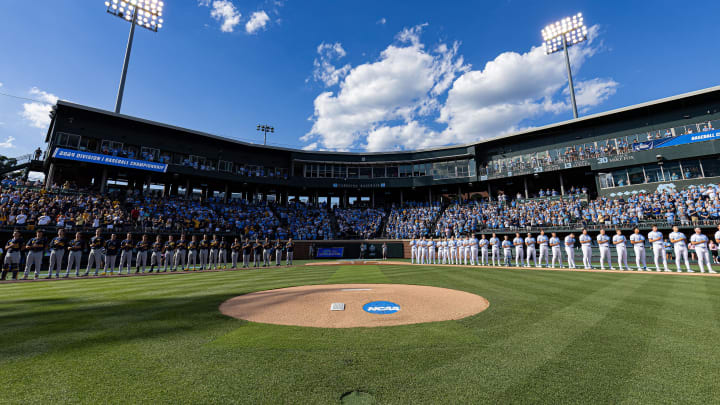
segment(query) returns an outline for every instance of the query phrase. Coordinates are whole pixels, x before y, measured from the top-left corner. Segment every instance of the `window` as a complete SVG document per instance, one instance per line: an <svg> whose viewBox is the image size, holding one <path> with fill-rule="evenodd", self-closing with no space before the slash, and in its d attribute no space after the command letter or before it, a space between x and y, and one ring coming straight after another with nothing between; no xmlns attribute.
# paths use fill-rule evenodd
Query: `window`
<svg viewBox="0 0 720 405"><path fill-rule="evenodd" d="M600 186L601 189L610 188L614 187L613 178L611 174L607 173L599 173L598 175Z"/></svg>
<svg viewBox="0 0 720 405"><path fill-rule="evenodd" d="M618 187L627 186L628 184L627 174L627 170L625 169L621 169L612 172L612 176L614 184Z"/></svg>
<svg viewBox="0 0 720 405"><path fill-rule="evenodd" d="M107 140L103 140L101 144L101 150L103 153L117 155L122 150L123 146L123 144L119 142L115 142Z"/></svg>
<svg viewBox="0 0 720 405"><path fill-rule="evenodd" d="M345 178L347 175L347 167L345 166L336 165L333 170L335 179L336 178Z"/></svg>
<svg viewBox="0 0 720 405"><path fill-rule="evenodd" d="M317 177L321 178L325 178L325 169L326 165L320 164L318 166L317 164L318 170L318 172Z"/></svg>
<svg viewBox="0 0 720 405"><path fill-rule="evenodd" d="M668 162L663 165L663 169L665 177L665 181L669 181L680 180L683 178L679 162L675 161L676 162Z"/></svg>
<svg viewBox="0 0 720 405"><path fill-rule="evenodd" d="M366 167L360 167L359 170L359 178L364 179L368 179L372 177L372 171L371 167L370 167L364 166Z"/></svg>
<svg viewBox="0 0 720 405"><path fill-rule="evenodd" d="M412 175L412 165L403 165L399 166L399 177L411 177Z"/></svg>
<svg viewBox="0 0 720 405"><path fill-rule="evenodd" d="M160 153L159 149L145 147L141 147L141 151L140 158L144 160L159 161L159 157Z"/></svg>
<svg viewBox="0 0 720 405"><path fill-rule="evenodd" d="M720 158L714 157L716 158L707 158L701 160L703 170L705 177L713 177L720 176Z"/></svg>
<svg viewBox="0 0 720 405"><path fill-rule="evenodd" d="M659 182L665 181L664 180L663 174L660 166L656 164L651 164L644 167L646 179L648 183Z"/></svg>
<svg viewBox="0 0 720 405"><path fill-rule="evenodd" d="M218 160L218 170L222 172L232 172L233 167L233 163L231 162L226 161L222 160Z"/></svg>
<svg viewBox="0 0 720 405"><path fill-rule="evenodd" d="M386 177L385 174L385 166L380 166L378 167L373 167L373 178L382 178Z"/></svg>
<svg viewBox="0 0 720 405"><path fill-rule="evenodd" d="M468 162L469 177L470 176L476 176L476 163L474 159L470 159Z"/></svg>
<svg viewBox="0 0 720 405"><path fill-rule="evenodd" d="M426 169L424 164L415 164L413 167L413 176L419 177L420 176L425 176L426 174Z"/></svg>
<svg viewBox="0 0 720 405"><path fill-rule="evenodd" d="M64 146L76 149L79 147L80 139L79 135L70 134L62 132L57 132L57 144L60 146Z"/></svg>
<svg viewBox="0 0 720 405"><path fill-rule="evenodd" d="M685 160L681 162L683 174L685 179L692 179L699 178L703 177L699 162L698 160Z"/></svg>
<svg viewBox="0 0 720 405"><path fill-rule="evenodd" d="M644 172L642 167L633 167L628 169L628 174L629 180L631 185L640 184L644 184L645 182L645 177Z"/></svg>
<svg viewBox="0 0 720 405"><path fill-rule="evenodd" d="M456 173L457 177L468 177L469 175L468 164L468 160L460 160L456 162Z"/></svg>
<svg viewBox="0 0 720 405"><path fill-rule="evenodd" d="M433 173L434 179L444 179L448 178L448 163L446 162L437 162L433 164Z"/></svg>
<svg viewBox="0 0 720 405"><path fill-rule="evenodd" d="M391 178L395 178L399 176L399 170L397 166L388 166L386 169L386 173L387 177Z"/></svg>
<svg viewBox="0 0 720 405"><path fill-rule="evenodd" d="M358 178L359 174L359 171L357 167L348 167L348 178L352 178L354 179Z"/></svg>
<svg viewBox="0 0 720 405"><path fill-rule="evenodd" d="M77 147L81 150L89 151L93 152L97 152L98 148L97 140L93 138L82 137L80 138L79 147Z"/></svg>

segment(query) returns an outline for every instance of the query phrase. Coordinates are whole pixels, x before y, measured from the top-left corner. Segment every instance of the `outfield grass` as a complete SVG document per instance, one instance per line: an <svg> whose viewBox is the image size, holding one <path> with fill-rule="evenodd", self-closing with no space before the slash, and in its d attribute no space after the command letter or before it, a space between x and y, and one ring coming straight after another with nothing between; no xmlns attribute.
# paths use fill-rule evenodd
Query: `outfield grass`
<svg viewBox="0 0 720 405"><path fill-rule="evenodd" d="M318 266L146 277L110 278L0 285L0 402L9 403L222 403L339 403L343 393L356 390L371 394L348 397L380 403L499 403L518 402L571 403L714 403L720 398L720 278L642 274L576 273L510 269L495 270L446 267L385 265L381 266ZM438 286L473 292L489 299L490 309L464 320L379 328L323 329L256 324L225 317L218 312L218 305L230 297L254 291L299 285L348 282L406 283Z"/></svg>

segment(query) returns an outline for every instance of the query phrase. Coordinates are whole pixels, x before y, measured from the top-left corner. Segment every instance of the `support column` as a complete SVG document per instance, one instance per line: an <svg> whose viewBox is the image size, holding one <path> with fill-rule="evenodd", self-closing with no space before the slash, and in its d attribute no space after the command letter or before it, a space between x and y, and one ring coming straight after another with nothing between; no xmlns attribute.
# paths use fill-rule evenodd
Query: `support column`
<svg viewBox="0 0 720 405"><path fill-rule="evenodd" d="M152 179L150 175L146 176L145 187L144 193L147 194L150 192L150 188Z"/></svg>
<svg viewBox="0 0 720 405"><path fill-rule="evenodd" d="M108 175L107 168L103 168L100 185L100 193L104 193L106 188L107 179Z"/></svg>
<svg viewBox="0 0 720 405"><path fill-rule="evenodd" d="M489 181L487 183L487 187L488 197L491 202L493 200L491 192L491 185Z"/></svg>
<svg viewBox="0 0 720 405"><path fill-rule="evenodd" d="M55 173L55 167L54 163L51 163L48 171L48 175L46 176L45 183L45 190L50 191L52 187Z"/></svg>
<svg viewBox="0 0 720 405"><path fill-rule="evenodd" d="M458 185L458 189L457 194L458 200L462 200L462 192L461 187L462 186Z"/></svg>
<svg viewBox="0 0 720 405"><path fill-rule="evenodd" d="M189 179L186 180L185 193L185 199L189 199L191 195L191 191L192 192L190 183Z"/></svg>
<svg viewBox="0 0 720 405"><path fill-rule="evenodd" d="M229 200L229 186L226 182L224 192L224 201L226 204Z"/></svg>
<svg viewBox="0 0 720 405"><path fill-rule="evenodd" d="M374 210L375 206L375 191L373 188L371 198L371 206Z"/></svg>
<svg viewBox="0 0 720 405"><path fill-rule="evenodd" d="M404 191L400 190L400 205L402 206L404 203L403 192Z"/></svg>
<svg viewBox="0 0 720 405"><path fill-rule="evenodd" d="M523 177L524 187L524 194L526 199L530 198L529 197L527 181L527 176L525 176Z"/></svg>
<svg viewBox="0 0 720 405"><path fill-rule="evenodd" d="M172 183L170 189L170 195L172 196L176 196L178 195L178 191L179 185L176 183Z"/></svg>
<svg viewBox="0 0 720 405"><path fill-rule="evenodd" d="M562 172L559 172L560 190L561 195L563 195L564 197L565 193L564 184Z"/></svg>
<svg viewBox="0 0 720 405"><path fill-rule="evenodd" d="M432 204L432 193L431 188L428 188L428 203Z"/></svg>

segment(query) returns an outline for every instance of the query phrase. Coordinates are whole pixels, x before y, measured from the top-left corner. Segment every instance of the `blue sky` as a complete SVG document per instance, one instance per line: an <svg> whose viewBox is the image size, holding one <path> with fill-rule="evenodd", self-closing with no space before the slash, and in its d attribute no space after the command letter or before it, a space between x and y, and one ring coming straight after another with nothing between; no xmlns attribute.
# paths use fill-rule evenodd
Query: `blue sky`
<svg viewBox="0 0 720 405"><path fill-rule="evenodd" d="M716 85L719 56L712 41L717 35L712 17L720 14L719 2L633 1L472 1L333 1L165 0L165 26L157 33L139 29L136 33L122 113L248 141L263 142L255 127L258 122L275 126L271 144L307 149L380 150L421 148L476 140L572 118L567 96L565 69L561 54L542 55L540 29L555 20L581 11L591 29L591 40L573 49L572 57L582 116ZM0 96L0 154L16 157L41 145L46 131L48 106L56 97L112 111L130 24L106 13L103 0L0 1L0 77L0 92L37 101Z"/></svg>

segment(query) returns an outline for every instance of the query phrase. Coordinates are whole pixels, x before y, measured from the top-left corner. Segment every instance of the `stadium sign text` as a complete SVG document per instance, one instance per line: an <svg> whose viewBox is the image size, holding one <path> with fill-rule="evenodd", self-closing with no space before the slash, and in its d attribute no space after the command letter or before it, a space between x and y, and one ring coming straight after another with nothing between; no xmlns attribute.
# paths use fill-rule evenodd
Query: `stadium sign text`
<svg viewBox="0 0 720 405"><path fill-rule="evenodd" d="M363 307L363 310L368 313L379 314L383 315L396 313L396 312L400 311L400 306L395 303L387 301L376 301L365 304Z"/></svg>
<svg viewBox="0 0 720 405"><path fill-rule="evenodd" d="M79 151L61 148L56 148L52 156L56 158L84 162L129 168L163 173L167 171L167 164L145 161L126 158L115 156Z"/></svg>

